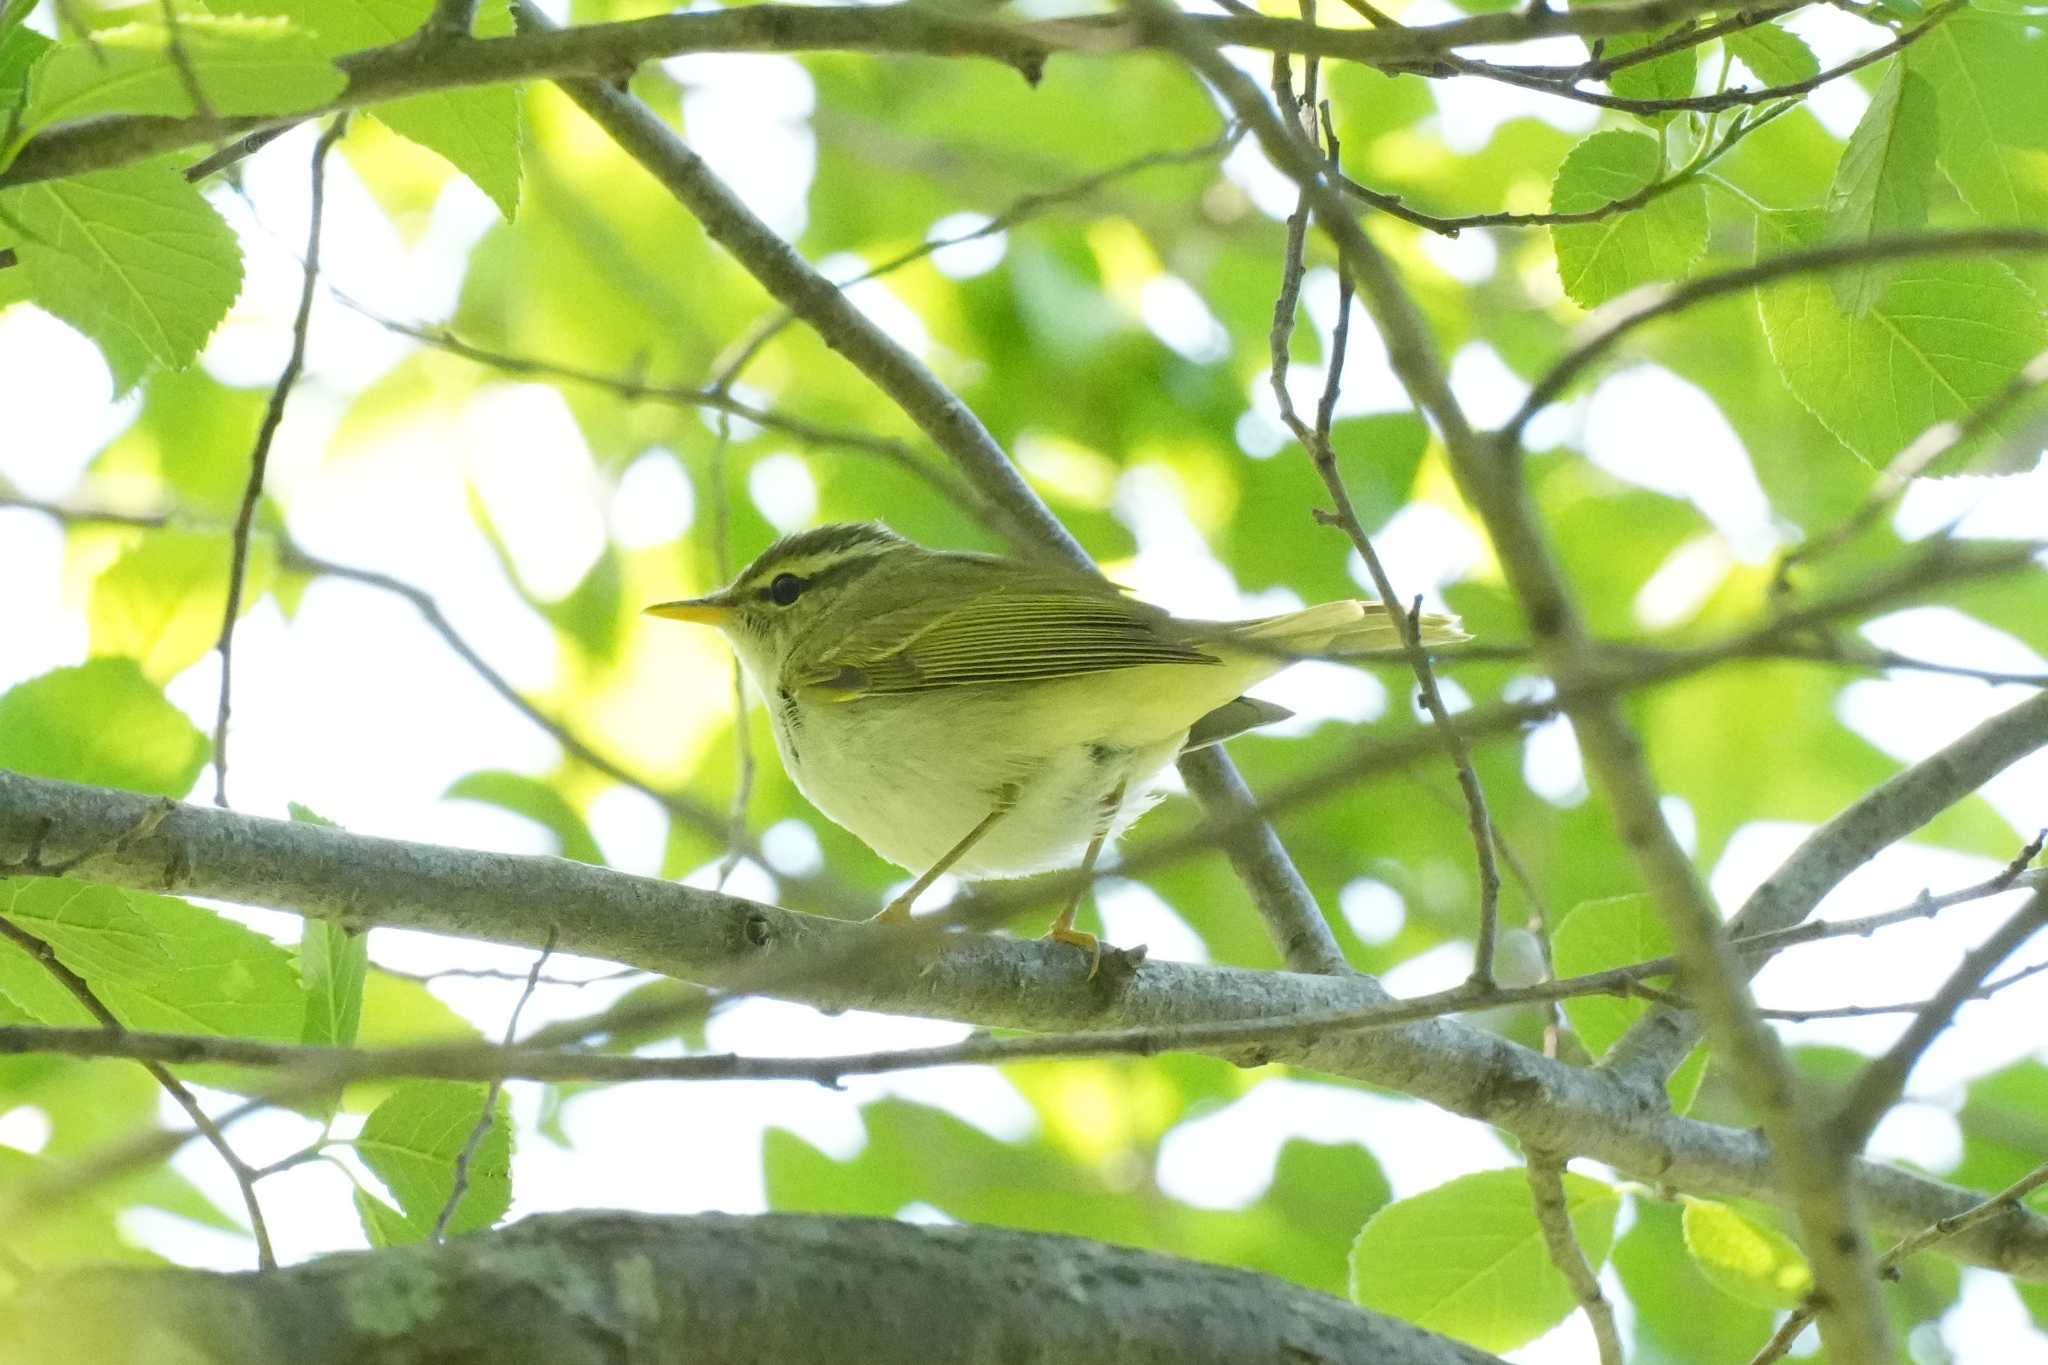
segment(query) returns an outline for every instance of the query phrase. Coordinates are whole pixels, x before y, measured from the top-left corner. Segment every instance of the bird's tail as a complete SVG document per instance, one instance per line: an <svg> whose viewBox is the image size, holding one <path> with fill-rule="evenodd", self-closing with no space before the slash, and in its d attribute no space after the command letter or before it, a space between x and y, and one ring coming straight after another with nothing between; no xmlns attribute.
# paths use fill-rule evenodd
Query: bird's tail
<svg viewBox="0 0 2048 1365"><path fill-rule="evenodd" d="M1396 650L1402 646L1401 631L1383 604L1343 600L1316 605L1297 612L1241 623L1233 633L1283 651L1317 654ZM1471 639L1455 616L1423 612L1420 621L1420 639L1425 647L1453 644Z"/></svg>

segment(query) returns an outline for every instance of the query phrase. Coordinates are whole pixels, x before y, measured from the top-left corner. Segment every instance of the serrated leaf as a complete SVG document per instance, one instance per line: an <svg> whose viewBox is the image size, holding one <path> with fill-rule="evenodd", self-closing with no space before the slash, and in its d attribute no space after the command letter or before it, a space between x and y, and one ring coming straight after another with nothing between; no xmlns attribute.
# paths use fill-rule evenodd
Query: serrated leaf
<svg viewBox="0 0 2048 1365"><path fill-rule="evenodd" d="M24 774L175 797L187 795L210 750L209 742L130 659L103 659L47 673L18 684L0 697L0 766Z"/></svg>
<svg viewBox="0 0 2048 1365"><path fill-rule="evenodd" d="M304 922L298 957L305 1004L301 1041L310 1044L344 1047L353 1046L360 1026L368 967L368 934L350 931L329 921L309 918Z"/></svg>
<svg viewBox="0 0 2048 1365"><path fill-rule="evenodd" d="M1351 1298L1360 1305L1495 1352L1516 1349L1561 1322L1577 1304L1573 1292L1549 1259L1524 1171L1498 1170L1472 1174L1382 1208L1365 1225L1350 1250ZM1581 1248L1595 1270L1604 1262L1612 1242L1619 1197L1611 1187L1568 1171L1563 1177L1568 1211Z"/></svg>
<svg viewBox="0 0 2048 1365"><path fill-rule="evenodd" d="M1926 80L1910 72L1904 64L1893 61L1846 146L1829 194L1826 213L1827 239L1854 243L1919 229L1926 222L1929 192L1934 180L1938 133L1934 89ZM1876 265L1837 273L1832 278L1839 301L1852 316L1863 316L1875 302L1894 272Z"/></svg>
<svg viewBox="0 0 2048 1365"><path fill-rule="evenodd" d="M86 980L109 1010L128 1028L173 1032L193 1032L285 1041L298 1040L305 1008L298 978L286 950L246 927L184 900L51 879L0 882L0 909L51 945L64 963Z"/></svg>
<svg viewBox="0 0 2048 1365"><path fill-rule="evenodd" d="M209 653L217 645L226 601L232 542L226 534L167 529L149 532L95 580L88 612L93 655L133 657L151 681L162 684ZM241 606L245 612L263 598L274 571L276 551L265 536L251 539Z"/></svg>
<svg viewBox="0 0 2048 1365"><path fill-rule="evenodd" d="M400 1086L369 1115L353 1144L358 1155L398 1201L404 1225L404 1242L426 1240L454 1190L455 1164L484 1110L486 1085L424 1080ZM463 1198L447 1228L450 1236L491 1227L510 1207L510 1113L501 1093L496 1100L495 1121L471 1158Z"/></svg>
<svg viewBox="0 0 2048 1365"><path fill-rule="evenodd" d="M449 799L466 799L489 803L538 823L556 836L560 856L601 866L604 858L583 816L556 789L540 779L508 771L492 770L468 774L451 785L444 795Z"/></svg>
<svg viewBox="0 0 2048 1365"><path fill-rule="evenodd" d="M181 368L192 360L239 293L243 266L235 235L193 186L166 160L157 161L31 184L0 194L0 219L18 252L31 300L91 337L104 351L118 393L125 393L151 367Z"/></svg>
<svg viewBox="0 0 2048 1365"><path fill-rule="evenodd" d="M1928 80L1940 105L1939 165L1973 212L1986 222L2036 225L2048 212L2048 180L2037 152L2048 145L2048 42L2024 32L2021 20L1967 9L1947 17L1906 51L1906 67Z"/></svg>
<svg viewBox="0 0 2048 1365"><path fill-rule="evenodd" d="M1820 276L1800 276L1759 291L1759 312L1776 366L1792 392L1843 444L1873 466L1881 466L1934 423L1964 419L2006 386L2028 361L2048 347L2048 328L2036 299L2012 270L1995 260L1931 258L1902 262L1867 314L1853 318L1840 307L1830 286ZM1759 253L1767 255L1810 244L1819 236L1819 214L1808 212L1763 214L1759 221Z"/></svg>
<svg viewBox="0 0 2048 1365"><path fill-rule="evenodd" d="M96 32L92 41L61 44L36 68L22 127L30 133L55 124L111 113L145 114L187 117L196 113L186 75L197 84L213 113L224 116L287 114L324 105L344 88L347 80L310 34L282 18L186 14L175 32L184 69L173 58L171 29L160 23L132 23Z"/></svg>
<svg viewBox="0 0 2048 1365"><path fill-rule="evenodd" d="M1579 976L1667 956L1673 951L1669 933L1650 898L1640 893L1579 904L1566 914L1553 935L1553 957L1556 974L1561 977ZM1649 1002L1612 996L1582 996L1562 1001L1564 1013L1576 1036L1596 1060L1604 1059L1611 1048L1649 1008ZM1704 1048L1697 1048L1669 1079L1667 1088L1675 1110L1682 1113L1690 1107L1703 1077L1706 1055ZM1668 978L1656 978L1652 984L1668 984Z"/></svg>
<svg viewBox="0 0 2048 1365"><path fill-rule="evenodd" d="M1727 48L1767 88L1793 85L1816 76L1820 69L1818 59L1802 39L1773 22L1730 33L1723 40Z"/></svg>
<svg viewBox="0 0 2048 1365"><path fill-rule="evenodd" d="M1567 294L1588 309L1641 284L1683 276L1704 251L1708 232L1704 190L1694 182L1669 190L1642 207L1613 214L1593 222L1552 227L1560 277ZM1588 212L1632 196L1653 182L1663 169L1656 139L1637 133L1608 131L1586 138L1567 156L1553 184L1551 209L1564 213Z"/></svg>
<svg viewBox="0 0 2048 1365"><path fill-rule="evenodd" d="M1684 98L1693 94L1697 75L1697 49L1688 47L1615 71L1607 80L1608 89L1618 97L1640 100L1662 100ZM1610 58L1624 56L1668 37L1673 30L1610 36L1603 42L1603 56ZM1672 112L1640 114L1646 121L1661 124L1672 118Z"/></svg>
<svg viewBox="0 0 2048 1365"><path fill-rule="evenodd" d="M1747 1217L1728 1204L1689 1197L1685 1201L1682 1222L1685 1245L1705 1277L1724 1292L1741 1301L1766 1308L1789 1309L1801 1304L1814 1285L1810 1267L1800 1248L1781 1233Z"/></svg>
<svg viewBox="0 0 2048 1365"><path fill-rule="evenodd" d="M514 216L519 201L521 120L518 91L508 85L427 93L377 106L373 114L392 130L444 157L489 196L508 220ZM414 35L431 12L433 0L237 0L236 8L246 12L287 16L317 34L322 48L330 55L394 43ZM480 38L509 36L515 31L508 0L487 0L479 7L474 32Z"/></svg>

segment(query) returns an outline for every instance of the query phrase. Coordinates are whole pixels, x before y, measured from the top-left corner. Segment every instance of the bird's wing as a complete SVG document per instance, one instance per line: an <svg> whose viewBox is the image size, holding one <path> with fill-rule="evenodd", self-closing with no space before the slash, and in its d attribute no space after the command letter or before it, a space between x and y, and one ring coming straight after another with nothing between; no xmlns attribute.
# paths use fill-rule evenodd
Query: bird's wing
<svg viewBox="0 0 2048 1365"><path fill-rule="evenodd" d="M1220 661L1184 638L1167 614L1115 594L1113 590L1048 575L988 588L940 609L921 602L859 622L826 649L792 662L792 683L819 699L849 700L863 696L922 692L949 687L1056 679L1153 663L1214 664Z"/></svg>

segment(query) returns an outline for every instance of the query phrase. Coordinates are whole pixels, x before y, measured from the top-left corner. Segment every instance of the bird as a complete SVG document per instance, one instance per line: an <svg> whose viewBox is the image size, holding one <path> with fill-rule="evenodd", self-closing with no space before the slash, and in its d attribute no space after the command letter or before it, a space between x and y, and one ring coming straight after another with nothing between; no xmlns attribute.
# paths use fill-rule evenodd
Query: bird
<svg viewBox="0 0 2048 1365"><path fill-rule="evenodd" d="M1277 616L1222 623L1182 620L1079 568L920 546L877 522L828 524L777 539L727 586L706 596L649 605L647 615L716 627L731 645L752 688L766 702L781 763L807 801L916 879L873 919L907 923L913 903L943 873L981 881L1080 866L1079 887L1043 937L1088 951L1091 977L1101 961L1099 940L1074 926L1085 887L1103 849L1163 796L1159 779L1176 757L1292 714L1243 691L1305 655L1398 648L1401 626L1382 604L1340 599ZM1469 639L1454 616L1422 614L1420 642L1438 646Z"/></svg>

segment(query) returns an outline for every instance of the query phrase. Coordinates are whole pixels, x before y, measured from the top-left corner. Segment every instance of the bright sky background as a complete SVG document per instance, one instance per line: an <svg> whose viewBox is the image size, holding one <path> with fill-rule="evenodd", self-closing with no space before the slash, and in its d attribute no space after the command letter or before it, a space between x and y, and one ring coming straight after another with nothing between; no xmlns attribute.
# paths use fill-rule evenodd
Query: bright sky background
<svg viewBox="0 0 2048 1365"><path fill-rule="evenodd" d="M547 687L556 647L467 523L466 480L482 489L526 582L542 593L573 587L608 535L628 545L661 544L692 523L690 492L666 454L645 455L619 477L598 472L561 398L544 386L497 382L432 422L383 431L328 459L346 399L413 346L322 294L314 311L308 365L272 452L270 487L307 550L425 587L487 658L524 689ZM402 602L349 582L318 583L289 624L268 601L243 620L237 642L233 791L239 809L280 817L293 799L356 831L515 852L553 852L550 835L502 810L439 798L452 780L482 767L542 773L557 763L556 743L489 693ZM760 1132L777 1124L842 1157L863 1143L859 1105L884 1093L939 1106L1003 1138L1028 1132L1033 1111L1000 1074L968 1068L850 1081L843 1093L792 1082L610 1087L575 1100L566 1113L573 1152L532 1132L539 1087L508 1087L522 1122L512 1212L618 1205L656 1211L761 1210ZM1695 502L1716 534L1679 550L1637 605L1646 628L1681 615L1737 563L1763 560L1781 539L1742 448L1707 396L1673 374L1633 365L1541 419L1618 476ZM1279 1078L1170 1135L1157 1174L1165 1190L1205 1207L1235 1207L1261 1194L1286 1136L1365 1142L1402 1196L1513 1158L1489 1129L1422 1104ZM136 398L110 401L108 374L93 346L33 308L0 313L0 474L31 496L66 498L95 451L132 419ZM811 79L795 61L754 55L673 61L697 149L774 225L800 231L811 166ZM328 161L326 283L385 317L432 325L451 313L466 254L496 213L466 181L451 179L425 236L408 248L340 156ZM312 131L300 128L246 164L247 201L220 187L212 195L248 250L248 286L201 362L226 383L267 387L286 351L306 218L304 174ZM1939 920L1787 954L1758 980L1766 1003L1813 1005L1921 998L2013 903L2010 897L1950 911ZM1961 1154L1952 1115L1962 1080L2031 1053L2048 1003L2047 974L1965 1010L1915 1074L1906 1105L1875 1134L1874 1152L1943 1170ZM0 688L87 657L82 591L66 574L61 529L33 512L0 511ZM1113 503L1141 546L1118 576L1161 604L1212 617L1276 606L1245 597L1206 549L1168 479L1144 468L1127 473ZM1843 693L1842 719L1889 754L1914 759L2025 695L2022 690L1918 675L1861 681ZM851 1051L959 1039L963 1026L750 1001L713 1021L710 1046L760 1053ZM1910 493L1896 516L1902 533L2048 534L2048 463L2014 479L1952 481ZM1422 501L1399 512L1376 540L1402 592L1434 592L1481 563L1480 537L1451 507ZM345 1177L316 1162L263 1185L284 1260L362 1244ZM1907 846L1888 850L1823 903L1823 917L1864 914L1989 875L1985 860ZM1959 1360L2048 1361L2048 1349L2003 1278L1972 1270L1943 1338ZM1984 668L2048 670L2016 639L1937 607L1873 622L1873 642ZM1380 681L1336 666L1306 665L1260 689L1316 722L1369 722L1388 704ZM1456 81L1443 131L1457 147L1476 147L1505 118L1532 114L1584 130L1590 111L1485 82ZM598 801L589 822L609 858L625 871L658 872L666 817L649 798L618 788ZM1110 937L1167 958L1201 958L1202 943L1143 887L1110 882L1102 906ZM531 954L385 929L371 939L375 961L404 970L530 966ZM1809 831L1760 823L1741 830L1710 874L1715 895L1731 908ZM1216 345L1217 323L1191 288L1168 276L1139 301L1140 316L1167 344L1196 355ZM1525 770L1534 789L1562 805L1588 799L1568 725L1559 720L1526 738ZM161 1215L136 1215L135 1234L180 1262L241 1269L248 1245ZM1484 346L1453 358L1453 385L1479 420L1499 420L1525 389ZM778 526L804 525L816 503L804 464L792 457L757 466L748 493ZM2035 755L1985 789L2017 832L2048 825L2048 755ZM1360 316L1344 397L1359 412L1405 407ZM1331 906L1371 941L1392 936L1403 912L1396 892L1362 880ZM509 983L447 980L435 992L496 1037L519 990ZM1400 994L1451 985L1468 970L1469 950L1451 945L1403 965L1387 981ZM257 1164L296 1148L310 1133L296 1117L272 1114L237 1128L236 1143ZM527 1027L595 1008L622 986L542 987L524 1015ZM1829 64L1870 30L1820 7L1791 21ZM1899 1016L1801 1026L1791 1036L1878 1049L1903 1025ZM171 682L168 695L210 733L219 668L213 656ZM1293 206L1276 173L1246 144L1227 170L1267 213ZM907 345L930 348L914 316L878 283L855 298ZM1578 1316L1511 1359L1559 1363L1592 1358ZM1249 454L1271 455L1279 444L1262 379L1235 434ZM808 826L792 821L770 832L771 857L797 872L818 857ZM178 1164L226 1209L238 1200L212 1152L194 1144ZM1815 96L1815 113L1845 135L1866 97L1841 81ZM1486 234L1468 233L1439 263L1456 274L1492 268ZM42 1140L39 1114L0 1114L0 1140L33 1150ZM960 275L992 268L1004 245L998 236L941 261ZM1305 291L1311 323L1328 334L1335 281L1320 271ZM729 889L772 900L774 875L749 863ZM236 916L294 942L295 918L235 909ZM1503 56L1577 61L1576 44L1548 43ZM1402 14L1411 23L1451 17L1445 0L1426 0ZM559 956L553 974L600 970ZM2013 965L2048 955L2037 941Z"/></svg>

